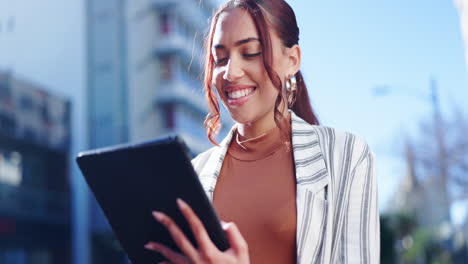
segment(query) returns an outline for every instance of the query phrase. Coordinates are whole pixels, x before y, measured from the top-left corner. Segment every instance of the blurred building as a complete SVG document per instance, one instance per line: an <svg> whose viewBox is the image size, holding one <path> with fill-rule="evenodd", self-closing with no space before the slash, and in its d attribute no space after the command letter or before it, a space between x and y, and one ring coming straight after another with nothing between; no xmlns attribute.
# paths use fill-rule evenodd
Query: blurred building
<svg viewBox="0 0 468 264"><path fill-rule="evenodd" d="M201 81L202 65L203 38L208 27L209 18L215 7L211 0L143 0L139 1L107 0L94 1L88 0L86 8L87 18L87 85L88 149L95 148L126 142L137 142L176 133L183 137L194 155L212 146L206 138L203 122L208 110L204 98ZM88 205L83 206L84 197L76 197L75 214L78 220L74 230L74 264L103 263L126 263L125 256L119 247L108 224L99 207L93 197ZM230 126L229 122L221 133L226 133Z"/></svg>
<svg viewBox="0 0 468 264"><path fill-rule="evenodd" d="M87 1L86 11L87 15L87 84L86 99L87 109L83 109L86 113L88 139L87 148L91 149L125 142L129 140L128 114L129 110L128 105L126 32L125 0L101 0L99 1ZM85 199L76 198L76 203L89 203L82 206L76 213L77 221L74 231L74 259L74 263L124 263L125 256L115 243L113 235L107 222L93 196L88 193L81 193L80 196L90 196ZM87 186L74 186L78 188L87 188Z"/></svg>
<svg viewBox="0 0 468 264"><path fill-rule="evenodd" d="M61 264L70 262L70 226L71 221L70 212L70 185L68 167L70 144L70 103L67 99L49 93L40 87L25 80L19 79L8 72L0 72L0 263L6 263L25 264L30 263Z"/></svg>
<svg viewBox="0 0 468 264"><path fill-rule="evenodd" d="M89 147L94 148L128 141L128 134L129 130L128 123L128 101L126 39L126 20L124 5L126 1L120 0L102 0L98 1L88 1L87 10L87 49L88 53L87 62L87 113L89 140Z"/></svg>
<svg viewBox="0 0 468 264"><path fill-rule="evenodd" d="M202 125L207 112L206 104L204 99L200 77L202 72L203 38L209 26L208 22L214 8L211 1L187 0L153 0L149 1L128 1L127 12L128 52L128 79L130 122L130 140L137 141L152 138L156 135L164 135L172 133L176 133L183 136L191 149L196 153L205 150L210 146L207 141L205 131Z"/></svg>

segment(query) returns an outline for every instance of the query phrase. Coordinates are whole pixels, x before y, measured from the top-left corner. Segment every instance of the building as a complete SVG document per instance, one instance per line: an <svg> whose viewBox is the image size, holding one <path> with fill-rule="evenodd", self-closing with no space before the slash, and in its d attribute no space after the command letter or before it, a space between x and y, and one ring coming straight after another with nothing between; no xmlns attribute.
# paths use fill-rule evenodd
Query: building
<svg viewBox="0 0 468 264"><path fill-rule="evenodd" d="M203 36L208 27L209 19L215 7L211 1L187 0L143 0L139 1L107 0L98 1L88 0L86 5L87 21L87 99L88 149L128 142L137 142L173 134L177 134L183 137L194 155L210 147L202 124L208 111L204 98L201 81ZM118 245L108 224L94 198L83 192L76 197L75 214L77 220L74 229L73 264L101 263L126 263L125 255ZM226 133L232 124L229 120L221 133ZM78 184L73 188L79 189L83 187Z"/></svg>
<svg viewBox="0 0 468 264"><path fill-rule="evenodd" d="M124 10L124 0L103 0L101 1L88 1L87 12L88 16L87 23L87 49L88 53L87 68L87 101L88 109L87 113L89 140L89 147L94 148L120 143L128 141L128 104L127 69L126 42L126 24Z"/></svg>
<svg viewBox="0 0 468 264"><path fill-rule="evenodd" d="M128 138L128 101L126 41L125 0L103 0L101 1L86 1L87 61L87 79L86 100L87 108L84 109L87 123L87 149L92 149L127 142ZM88 193L82 193L81 196L90 196L83 199L77 199L77 202L84 201L83 207L76 214L80 220L75 228L74 235L74 243L79 245L75 245L74 263L124 263L125 256L121 250L115 246L115 239L107 222L93 196Z"/></svg>
<svg viewBox="0 0 468 264"><path fill-rule="evenodd" d="M70 102L65 98L46 92L43 88L24 80L17 78L9 72L0 72L0 263L11 263L20 264L33 263L58 264L70 262L70 229L71 224L69 167L70 135Z"/></svg>
<svg viewBox="0 0 468 264"><path fill-rule="evenodd" d="M460 15L460 19L461 31L464 42L465 52L465 62L468 67L468 1L466 0L454 0L454 3L458 9Z"/></svg>
<svg viewBox="0 0 468 264"><path fill-rule="evenodd" d="M183 136L191 149L196 153L207 149L210 145L206 139L205 131L202 124L208 110L204 99L200 77L202 72L203 39L209 25L209 19L215 7L210 1L188 0L153 0L151 1L134 1L128 2L127 10L128 54L128 74L130 117L130 140L137 141L151 138L155 135L163 135L175 133Z"/></svg>

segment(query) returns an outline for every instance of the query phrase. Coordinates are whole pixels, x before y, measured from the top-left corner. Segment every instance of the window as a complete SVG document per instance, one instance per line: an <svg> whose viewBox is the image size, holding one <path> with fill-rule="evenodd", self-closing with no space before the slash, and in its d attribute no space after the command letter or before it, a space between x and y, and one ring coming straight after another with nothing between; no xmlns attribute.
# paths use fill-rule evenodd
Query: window
<svg viewBox="0 0 468 264"><path fill-rule="evenodd" d="M20 98L20 108L24 111L33 111L34 107L34 104L32 98L26 95L22 95Z"/></svg>
<svg viewBox="0 0 468 264"><path fill-rule="evenodd" d="M166 55L161 58L161 76L163 80L168 80L172 79L173 75L173 57L170 55Z"/></svg>
<svg viewBox="0 0 468 264"><path fill-rule="evenodd" d="M0 182L8 184L15 186L20 186L22 179L22 163L21 159L22 159L21 155L17 152L6 153L0 152Z"/></svg>
<svg viewBox="0 0 468 264"><path fill-rule="evenodd" d="M28 262L27 253L24 249L14 248L5 248L7 249L2 249L0 252L0 263L8 263L23 264L27 264Z"/></svg>
<svg viewBox="0 0 468 264"><path fill-rule="evenodd" d="M169 19L169 15L167 11L163 11L160 15L160 30L163 35L166 35L170 33L170 26Z"/></svg>
<svg viewBox="0 0 468 264"><path fill-rule="evenodd" d="M14 118L11 115L0 112L0 131L3 133L10 135L14 135L16 127L16 122Z"/></svg>
<svg viewBox="0 0 468 264"><path fill-rule="evenodd" d="M0 102L4 107L5 105L7 109L12 110L11 95L11 88L9 82L9 78L7 77L0 76Z"/></svg>
<svg viewBox="0 0 468 264"><path fill-rule="evenodd" d="M164 106L165 120L165 127L168 129L175 129L175 108L174 104L167 104Z"/></svg>

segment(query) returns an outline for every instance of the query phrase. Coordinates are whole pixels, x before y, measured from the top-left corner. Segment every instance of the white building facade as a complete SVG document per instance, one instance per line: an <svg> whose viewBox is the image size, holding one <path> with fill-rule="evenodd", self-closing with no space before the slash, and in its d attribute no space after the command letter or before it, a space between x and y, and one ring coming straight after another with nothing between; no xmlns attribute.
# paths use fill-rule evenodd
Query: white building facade
<svg viewBox="0 0 468 264"><path fill-rule="evenodd" d="M460 24L462 33L463 41L464 39L465 55L465 62L468 69L468 0L454 0L454 4L458 9L460 17Z"/></svg>
<svg viewBox="0 0 468 264"><path fill-rule="evenodd" d="M201 82L203 45L203 39L209 24L209 19L215 7L210 1L186 0L142 0L128 2L127 10L128 54L128 74L130 117L130 140L137 141L152 138L156 135L164 135L172 133L176 133L183 136L191 149L195 152L199 152L209 147L202 124L208 110L203 95Z"/></svg>

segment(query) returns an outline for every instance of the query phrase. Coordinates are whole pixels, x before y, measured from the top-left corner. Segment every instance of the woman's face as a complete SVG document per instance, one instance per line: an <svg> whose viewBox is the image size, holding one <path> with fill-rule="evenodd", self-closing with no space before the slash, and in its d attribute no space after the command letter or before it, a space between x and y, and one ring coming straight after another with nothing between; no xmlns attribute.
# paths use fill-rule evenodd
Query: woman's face
<svg viewBox="0 0 468 264"><path fill-rule="evenodd" d="M215 86L222 101L235 121L242 124L251 124L260 121L274 122L274 109L278 91L274 86L267 73L264 66L260 41L254 22L250 15L244 10L238 8L221 13L215 27L211 52L215 62L212 82ZM284 47L275 33L269 33L272 43L273 69L284 82L287 69L282 67L284 58Z"/></svg>

